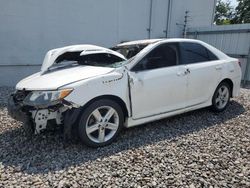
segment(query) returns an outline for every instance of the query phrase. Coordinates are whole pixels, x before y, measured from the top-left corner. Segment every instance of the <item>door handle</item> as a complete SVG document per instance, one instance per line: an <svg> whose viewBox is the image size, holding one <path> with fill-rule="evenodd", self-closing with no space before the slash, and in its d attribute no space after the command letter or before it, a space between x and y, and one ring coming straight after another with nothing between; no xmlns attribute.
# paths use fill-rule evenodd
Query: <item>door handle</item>
<svg viewBox="0 0 250 188"><path fill-rule="evenodd" d="M190 74L190 69L188 67L185 72L185 74Z"/></svg>
<svg viewBox="0 0 250 188"><path fill-rule="evenodd" d="M216 66L215 69L217 70L221 70L222 68L222 66Z"/></svg>
<svg viewBox="0 0 250 188"><path fill-rule="evenodd" d="M185 71L178 71L177 74L179 76L184 76L190 73L190 69L186 69Z"/></svg>

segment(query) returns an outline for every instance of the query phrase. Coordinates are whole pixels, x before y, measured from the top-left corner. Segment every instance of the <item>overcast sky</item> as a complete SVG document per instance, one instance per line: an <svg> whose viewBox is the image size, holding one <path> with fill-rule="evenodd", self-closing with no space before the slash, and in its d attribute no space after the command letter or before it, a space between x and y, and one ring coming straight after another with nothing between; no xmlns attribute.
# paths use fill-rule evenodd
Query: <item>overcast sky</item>
<svg viewBox="0 0 250 188"><path fill-rule="evenodd" d="M238 3L237 0L228 0L230 1L232 6L235 7L239 4Z"/></svg>
<svg viewBox="0 0 250 188"><path fill-rule="evenodd" d="M238 4L239 3L235 0L231 0L232 4L232 5L236 7Z"/></svg>

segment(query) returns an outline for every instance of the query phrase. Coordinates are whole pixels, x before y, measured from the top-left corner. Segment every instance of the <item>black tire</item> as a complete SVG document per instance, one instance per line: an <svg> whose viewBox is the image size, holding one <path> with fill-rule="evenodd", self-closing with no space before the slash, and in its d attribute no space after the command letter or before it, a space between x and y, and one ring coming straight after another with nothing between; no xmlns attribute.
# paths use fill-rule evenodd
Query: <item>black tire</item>
<svg viewBox="0 0 250 188"><path fill-rule="evenodd" d="M23 121L23 126L25 134L25 136L29 139L30 139L34 136L35 130L35 126L31 119L30 118L26 118L24 122Z"/></svg>
<svg viewBox="0 0 250 188"><path fill-rule="evenodd" d="M227 107L229 103L231 94L231 89L230 85L226 82L223 82L219 84L216 89L212 99L212 103L211 110L215 112L220 112L224 111ZM228 97L224 99L225 103L225 104L220 107L219 106L217 100L218 99L220 94L219 93L220 89L223 89L221 88L226 88L228 91Z"/></svg>
<svg viewBox="0 0 250 188"><path fill-rule="evenodd" d="M107 99L101 99L95 101L85 108L80 116L81 116L79 121L78 128L78 135L81 141L86 145L90 147L95 147L93 148L105 146L111 143L116 139L122 128L124 123L124 116L123 111L119 104L118 104L114 101ZM89 118L96 119L93 114L93 112L97 109L105 110L105 107L109 107L116 111L115 116L116 122L118 117L118 122L120 123L117 123L118 127L115 133L108 129L109 128L104 128L104 136L109 130L110 132L106 135L110 134L113 135L108 140L101 142L97 142L93 141L92 136L92 135L87 134L87 129L89 122ZM102 122L103 124L98 126L104 126L105 123L109 123L109 120L108 122L104 122L104 118L103 117ZM99 130L100 128L97 130L95 130L99 132L93 132L93 134L100 134ZM96 125L100 121L93 123ZM115 119L114 118L113 115L111 118Z"/></svg>

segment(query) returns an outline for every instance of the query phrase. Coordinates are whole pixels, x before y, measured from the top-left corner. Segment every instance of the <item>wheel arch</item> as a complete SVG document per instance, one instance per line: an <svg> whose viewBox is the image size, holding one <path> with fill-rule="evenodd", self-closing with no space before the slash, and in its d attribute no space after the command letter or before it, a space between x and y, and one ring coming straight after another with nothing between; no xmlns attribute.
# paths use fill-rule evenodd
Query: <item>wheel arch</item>
<svg viewBox="0 0 250 188"><path fill-rule="evenodd" d="M113 95L100 95L102 96L98 96L92 99L86 103L83 107L84 110L86 108L95 101L101 99L107 99L117 102L118 106L119 104L120 106L121 107L124 114L124 121L129 115L129 114L126 104L120 97Z"/></svg>
<svg viewBox="0 0 250 188"><path fill-rule="evenodd" d="M103 95L95 97L82 106L78 108L74 108L70 109L65 112L64 113L64 136L67 140L68 139L72 138L72 135L77 135L76 129L77 130L76 126L79 125L75 122L78 122L80 118L80 114L90 105L95 101L101 99L107 99L112 100L116 102L121 106L124 116L124 121L126 121L126 119L129 115L128 108L127 110L126 104L120 97L113 95Z"/></svg>
<svg viewBox="0 0 250 188"><path fill-rule="evenodd" d="M228 84L230 87L230 97L234 96L233 95L233 89L234 85L232 80L228 78L226 78L222 80L218 85L219 85L224 82Z"/></svg>

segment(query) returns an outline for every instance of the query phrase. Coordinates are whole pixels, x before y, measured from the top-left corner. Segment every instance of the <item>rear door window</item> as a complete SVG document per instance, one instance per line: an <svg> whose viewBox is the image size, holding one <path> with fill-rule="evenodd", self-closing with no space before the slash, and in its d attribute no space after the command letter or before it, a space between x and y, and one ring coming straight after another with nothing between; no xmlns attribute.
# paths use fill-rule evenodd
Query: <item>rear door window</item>
<svg viewBox="0 0 250 188"><path fill-rule="evenodd" d="M196 43L186 42L182 42L181 44L180 42L181 60L181 64L188 64L204 62L216 60L218 60L218 58L209 50L200 44Z"/></svg>

